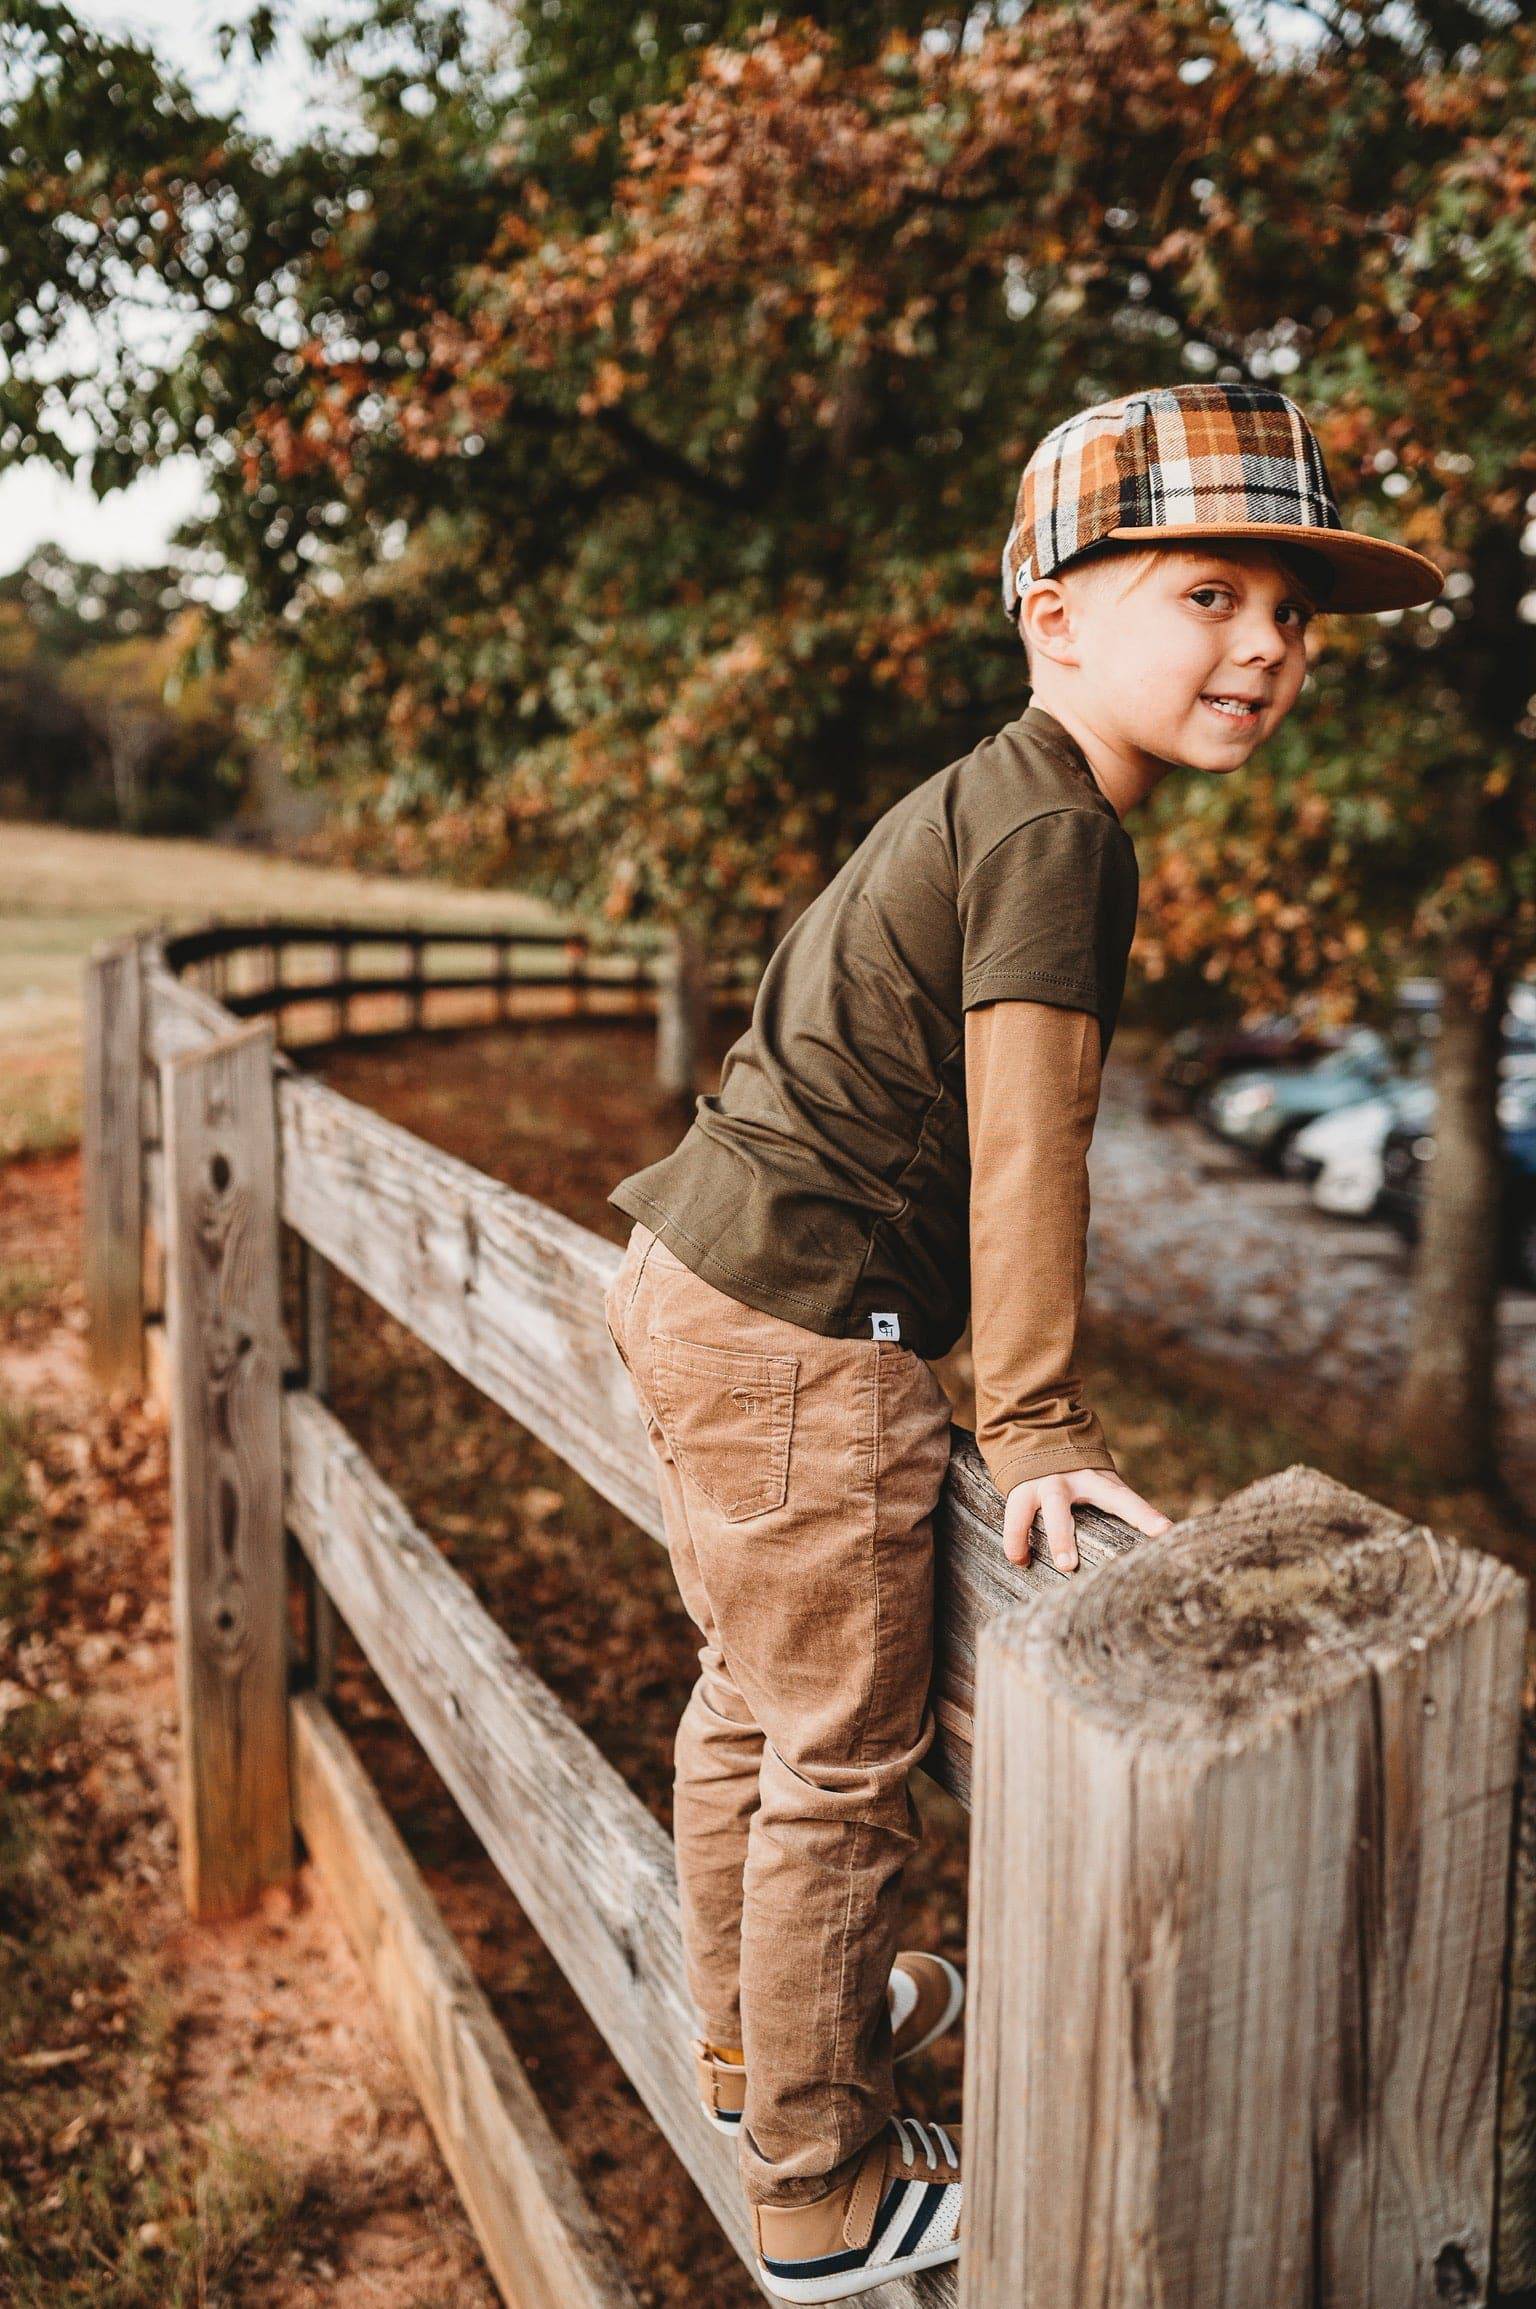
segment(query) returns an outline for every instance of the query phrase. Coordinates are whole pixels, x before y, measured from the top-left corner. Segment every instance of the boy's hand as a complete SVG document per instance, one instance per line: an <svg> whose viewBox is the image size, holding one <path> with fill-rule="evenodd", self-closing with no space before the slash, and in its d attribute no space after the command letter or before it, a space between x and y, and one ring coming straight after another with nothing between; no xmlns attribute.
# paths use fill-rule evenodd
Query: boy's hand
<svg viewBox="0 0 1536 2309"><path fill-rule="evenodd" d="M1079 1560L1071 1502L1080 1499L1090 1502L1153 1538L1171 1528L1171 1519L1142 1498L1118 1476L1107 1471L1084 1469L1042 1477L1013 1487L1006 1497L1003 1541L1005 1556L1018 1565L1029 1560L1030 1532L1037 1510L1042 1518L1053 1562L1064 1573L1076 1570Z"/></svg>

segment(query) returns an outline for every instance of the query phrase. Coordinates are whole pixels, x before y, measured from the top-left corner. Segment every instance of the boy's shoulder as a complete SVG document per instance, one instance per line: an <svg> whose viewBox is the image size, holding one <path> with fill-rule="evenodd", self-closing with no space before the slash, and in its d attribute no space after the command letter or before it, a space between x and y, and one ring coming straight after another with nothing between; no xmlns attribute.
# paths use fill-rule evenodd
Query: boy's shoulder
<svg viewBox="0 0 1536 2309"><path fill-rule="evenodd" d="M1095 781L1079 748L1053 716L1033 705L916 787L900 806L915 824L934 828L952 852L960 879L1002 840L1031 821L1063 810L1082 811L1102 821L1105 839L1130 847L1130 838L1111 802Z"/></svg>

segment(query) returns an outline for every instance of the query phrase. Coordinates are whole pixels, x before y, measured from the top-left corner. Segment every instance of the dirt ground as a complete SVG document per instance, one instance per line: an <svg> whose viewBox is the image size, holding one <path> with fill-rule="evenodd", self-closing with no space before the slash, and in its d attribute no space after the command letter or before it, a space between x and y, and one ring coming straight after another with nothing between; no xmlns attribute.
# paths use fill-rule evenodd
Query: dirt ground
<svg viewBox="0 0 1536 2309"><path fill-rule="evenodd" d="M24 1889L0 1923L16 1972L9 2023L0 2028L0 2225L0 2296L23 2308L237 2302L245 2308L493 2309L495 2289L340 1930L309 1867L254 1917L218 1927L190 1925L180 1903L173 1828L176 1757L164 1431L136 1403L93 1401L84 1379L78 1275L78 1164L60 1156L0 1167L0 1271L11 1279L0 1324L0 1395L27 1408L21 1451L41 1573L4 1628L0 1676L11 1792L45 1824L44 1847L0 1874ZM693 1644L663 1552L344 1284L334 1309L335 1407L539 1671L661 1820L668 1820L671 1735L694 1671ZM336 1707L536 2086L643 2304L745 2305L758 2299L705 2207L353 1646L343 1639ZM624 1226L601 1198L621 1169L672 1143L678 1121L654 1105L633 1029L575 1035L557 1028L520 1035L507 1104L486 1112L481 1068L468 1086L406 1052L355 1055L335 1070L386 1112L408 1107L413 1126L615 1236ZM929 1792L933 1834L910 1883L912 1938L964 1953L964 1818ZM958 2046L912 2063L912 2106L958 2115ZM82 1903L79 1961L49 1945L48 1919L62 1899Z"/></svg>
<svg viewBox="0 0 1536 2309"><path fill-rule="evenodd" d="M93 1399L83 1375L77 1160L59 1155L0 1167L0 1440L0 2299L21 2309L309 2309L493 2309L496 2298L463 2213L333 1915L307 1867L255 1916L215 1928L190 1926L179 1898L173 1825L176 1760L164 1433L134 1401ZM660 1820L668 1819L671 1733L693 1675L693 1642L662 1551L343 1283L334 1298L335 1408L503 1626ZM343 1640L336 1707L511 2038L644 2304L742 2308L758 2299L701 2202L355 1649ZM348 1093L619 1242L628 1225L604 1200L614 1179L672 1145L682 1122L651 1090L652 1030L642 1023L592 1030L551 1026L359 1050L333 1059L328 1077ZM1459 1535L1519 1556L1519 1542L1477 1497L1427 1498L1344 1442L1277 1423L1101 1324L1085 1331L1084 1380L1129 1481L1177 1518L1298 1457ZM907 1937L959 1955L964 1951L965 1820L927 1791L928 1846L909 1874ZM916 2062L908 2098L922 2114L959 2113L958 2044ZM964 1355L945 1374L963 1409Z"/></svg>
<svg viewBox="0 0 1536 2309"><path fill-rule="evenodd" d="M0 1442L0 2262L0 2300L30 2309L179 2309L237 2302L244 2308L496 2309L478 2248L337 1922L306 1869L256 1915L229 1925L191 1926L180 1900L173 1825L177 1743L167 1571L168 1511L164 1430L133 1401L94 1399L85 1380L78 1268L78 1164L71 1155L0 1168L0 1394L12 1408Z"/></svg>

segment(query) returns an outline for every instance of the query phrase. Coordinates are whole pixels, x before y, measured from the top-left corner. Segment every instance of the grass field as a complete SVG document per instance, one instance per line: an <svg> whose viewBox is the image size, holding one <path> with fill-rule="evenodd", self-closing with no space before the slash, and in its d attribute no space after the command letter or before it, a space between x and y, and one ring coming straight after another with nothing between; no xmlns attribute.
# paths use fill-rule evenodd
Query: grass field
<svg viewBox="0 0 1536 2309"><path fill-rule="evenodd" d="M184 927L217 915L230 920L281 915L296 919L415 923L434 928L523 929L567 920L536 900L508 893L458 891L436 882L374 877L297 863L206 842L128 837L9 822L0 824L0 1148L0 1159L74 1142L79 1130L83 963L97 942L158 925Z"/></svg>

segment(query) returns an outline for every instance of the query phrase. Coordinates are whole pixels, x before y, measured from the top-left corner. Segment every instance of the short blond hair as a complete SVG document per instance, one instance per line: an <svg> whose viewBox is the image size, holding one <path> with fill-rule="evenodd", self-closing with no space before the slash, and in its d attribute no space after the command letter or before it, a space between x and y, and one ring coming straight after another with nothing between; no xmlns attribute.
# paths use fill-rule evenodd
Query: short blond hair
<svg viewBox="0 0 1536 2309"><path fill-rule="evenodd" d="M1198 559L1206 549L1199 540L1169 540L1166 544L1146 546L1128 538L1100 541L1066 563L1057 574L1062 586L1078 592L1111 593L1115 599L1124 599L1143 581L1153 563L1174 552ZM1253 540L1265 548L1269 558L1297 585L1314 614L1324 608L1333 573L1323 556L1305 547L1293 547L1271 539ZM1030 665L1029 643L1023 625L1024 594L1020 596L1017 621L1020 638ZM1219 555L1224 545L1242 540L1211 539L1208 548Z"/></svg>

